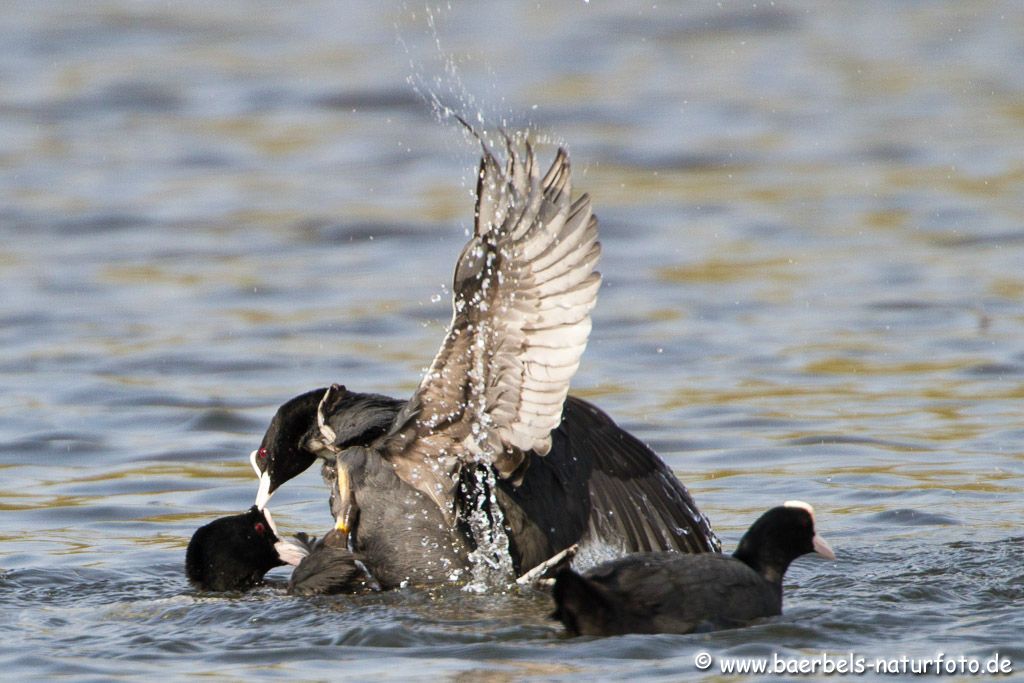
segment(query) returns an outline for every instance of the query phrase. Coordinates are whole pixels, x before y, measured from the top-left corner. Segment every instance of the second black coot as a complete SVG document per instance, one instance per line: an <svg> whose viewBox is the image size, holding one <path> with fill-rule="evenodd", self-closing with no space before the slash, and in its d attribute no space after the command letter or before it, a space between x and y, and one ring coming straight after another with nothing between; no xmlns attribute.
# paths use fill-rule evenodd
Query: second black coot
<svg viewBox="0 0 1024 683"><path fill-rule="evenodd" d="M274 568L286 564L276 546L280 542L267 511L253 506L247 512L217 519L199 528L193 535L187 547L185 563L186 577L199 590L220 592L229 591L244 591L261 583L265 574Z"/></svg>
<svg viewBox="0 0 1024 683"><path fill-rule="evenodd" d="M813 552L830 559L836 558L829 545L815 532L813 508L806 503L790 501L765 513L748 529L731 557L717 553L690 555L675 553L638 553L599 565L580 575L569 568L559 572L554 586L555 618L561 621L571 635L607 636L634 633L683 633L741 626L755 619L782 614L782 579L791 562L802 555Z"/></svg>
<svg viewBox="0 0 1024 683"><path fill-rule="evenodd" d="M347 548L347 533L338 528L332 529L319 541L301 533L290 539L280 539L268 510L254 506L244 513L220 518L201 527L194 533L187 548L185 566L187 579L199 590L214 592L241 592L262 584L265 576L272 569L289 564L295 566L287 587L289 594L309 595L359 591L373 585L358 564L359 557Z"/></svg>

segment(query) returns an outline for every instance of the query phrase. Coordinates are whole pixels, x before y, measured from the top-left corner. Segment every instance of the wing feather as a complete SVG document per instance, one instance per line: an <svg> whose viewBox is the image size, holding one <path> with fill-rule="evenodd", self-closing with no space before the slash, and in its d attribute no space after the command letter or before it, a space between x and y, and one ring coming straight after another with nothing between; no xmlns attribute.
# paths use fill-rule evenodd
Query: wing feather
<svg viewBox="0 0 1024 683"><path fill-rule="evenodd" d="M466 460L481 460L494 465L501 477L517 479L528 453L546 454L551 446L550 432L560 424L562 406L591 331L590 313L596 301L601 276L595 270L601 251L589 197L583 195L571 202L571 169L567 153L560 148L544 177L540 179L534 153L528 142L522 156L509 140L504 167L486 148L479 168L474 235L465 246L456 265L453 286L453 318L441 347L410 402L397 419L384 448L399 475L427 494L444 509L450 507L458 469Z"/></svg>
<svg viewBox="0 0 1024 683"><path fill-rule="evenodd" d="M632 435L618 428L610 418L594 406L574 397L568 397L564 409L567 416L561 427L575 449L592 457L593 466L588 485L591 498L589 536L629 552L671 550L686 552L701 552L720 549L720 543L686 488L658 456Z"/></svg>

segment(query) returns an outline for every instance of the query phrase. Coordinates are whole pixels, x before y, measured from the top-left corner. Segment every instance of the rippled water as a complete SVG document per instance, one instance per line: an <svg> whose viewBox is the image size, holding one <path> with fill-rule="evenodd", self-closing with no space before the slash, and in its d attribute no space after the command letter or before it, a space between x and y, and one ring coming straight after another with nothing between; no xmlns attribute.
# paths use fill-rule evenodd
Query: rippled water
<svg viewBox="0 0 1024 683"><path fill-rule="evenodd" d="M93 3L11 1L0 16L0 396L0 609L0 660L10 677L103 679L119 675L338 678L673 678L696 675L692 656L822 653L1007 655L1023 669L1024 593L1024 169L1024 11L1014 2L690 4L608 3L510 4L166 3L107 0ZM270 586L241 597L198 597L181 574L185 543L197 525L249 506L256 486L246 460L278 403L334 380L358 389L408 395L435 351L448 316L446 282L470 221L474 149L452 124L441 124L417 92L510 127L531 123L572 150L578 187L590 191L602 223L605 279L589 348L574 386L667 458L730 547L757 513L787 498L811 500L839 561L800 560L787 575L787 613L749 629L715 634L568 640L548 617L544 594L472 595L454 589L326 599L295 599ZM319 532L329 525L325 491L311 472L274 497L280 526Z"/></svg>

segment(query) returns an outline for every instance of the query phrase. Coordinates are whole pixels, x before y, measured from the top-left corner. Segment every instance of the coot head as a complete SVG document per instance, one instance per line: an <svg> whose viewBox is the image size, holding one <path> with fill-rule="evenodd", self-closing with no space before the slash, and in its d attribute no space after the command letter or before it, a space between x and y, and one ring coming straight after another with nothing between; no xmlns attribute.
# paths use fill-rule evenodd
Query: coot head
<svg viewBox="0 0 1024 683"><path fill-rule="evenodd" d="M380 395L351 392L341 385L334 384L327 388L315 389L290 399L278 409L264 436L259 449L251 453L250 461L260 481L256 502L256 507L264 508L272 495L281 485L308 469L318 457L331 464L336 454L352 445L367 445L387 431L404 402Z"/></svg>
<svg viewBox="0 0 1024 683"><path fill-rule="evenodd" d="M255 506L263 510L275 490L285 482L300 474L315 462L316 454L303 447L308 433L316 424L317 408L327 388L319 388L302 394L291 399L278 408L262 440L259 448L251 453L250 462L260 481Z"/></svg>
<svg viewBox="0 0 1024 683"><path fill-rule="evenodd" d="M828 543L815 532L814 510L810 505L801 501L787 501L784 505L772 508L755 521L741 539L733 556L746 564L773 583L781 583L782 577L792 561L805 554L816 553L834 561L835 555Z"/></svg>
<svg viewBox="0 0 1024 683"><path fill-rule="evenodd" d="M254 506L244 513L218 519L198 529L193 536L187 548L185 566L187 576L190 582L199 589L209 591L242 591L259 584L267 572L275 567L288 563L280 551L285 544L278 537L268 510L260 510Z"/></svg>

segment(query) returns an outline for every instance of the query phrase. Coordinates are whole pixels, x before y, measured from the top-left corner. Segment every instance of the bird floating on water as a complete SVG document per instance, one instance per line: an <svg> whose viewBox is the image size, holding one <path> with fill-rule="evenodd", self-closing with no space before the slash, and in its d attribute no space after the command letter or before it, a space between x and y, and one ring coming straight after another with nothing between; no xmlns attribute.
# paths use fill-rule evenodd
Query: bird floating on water
<svg viewBox="0 0 1024 683"><path fill-rule="evenodd" d="M801 501L788 501L782 506L773 508L758 518L744 535L732 556L715 553L692 555L673 553L638 553L607 562L592 568L581 575L570 569L562 569L557 575L553 593L557 608L552 616L561 621L571 635L609 636L630 633L680 633L742 626L755 619L781 614L784 575L791 562L804 554L813 553L835 560L833 549L816 533L813 507Z"/></svg>

